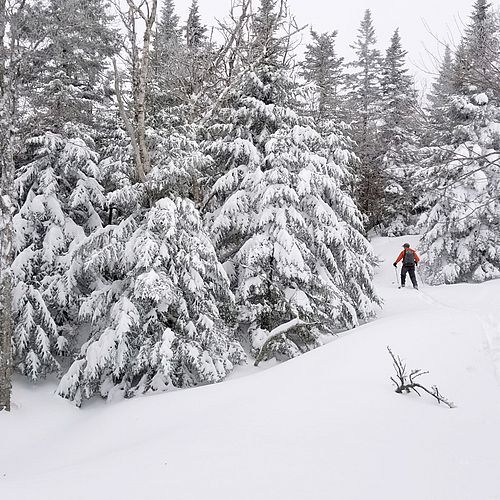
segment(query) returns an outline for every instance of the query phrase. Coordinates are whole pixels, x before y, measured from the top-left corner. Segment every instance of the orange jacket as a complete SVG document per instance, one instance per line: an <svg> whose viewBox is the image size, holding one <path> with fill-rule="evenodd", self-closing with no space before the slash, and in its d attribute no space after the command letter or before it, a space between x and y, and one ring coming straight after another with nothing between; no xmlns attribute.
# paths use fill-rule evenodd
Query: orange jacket
<svg viewBox="0 0 500 500"><path fill-rule="evenodd" d="M417 263L421 260L420 259L417 254L416 251L410 248L406 248L400 253L395 263L396 264L401 261L404 257L405 251L411 251L413 254L413 258L414 256L415 263Z"/></svg>

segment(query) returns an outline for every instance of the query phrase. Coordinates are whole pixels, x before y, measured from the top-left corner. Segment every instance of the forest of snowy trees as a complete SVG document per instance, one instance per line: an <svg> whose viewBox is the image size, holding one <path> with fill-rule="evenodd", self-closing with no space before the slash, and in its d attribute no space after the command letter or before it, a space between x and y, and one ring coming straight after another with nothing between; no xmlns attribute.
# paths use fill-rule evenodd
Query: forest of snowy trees
<svg viewBox="0 0 500 500"><path fill-rule="evenodd" d="M340 58L336 49L337 32L317 33L312 26L306 47L298 47L302 30L283 0L234 0L226 20L209 31L194 0L186 20L178 17L174 0L130 0L114 2L103 0L0 0L0 262L0 409L9 407L10 375L15 370L34 382L53 373L60 378L58 394L79 404L96 394L106 398L118 391L124 396L218 382L244 360L289 359L320 345L324 336L350 329L374 317L381 302L371 282L376 259L367 237L373 232L386 235L422 234L422 274L430 284L477 282L500 277L500 16L488 0L475 0L458 46L443 46L440 68L429 95L420 96L406 63L403 34L396 29L387 48L378 46L374 19L367 9L352 45L352 60Z"/></svg>

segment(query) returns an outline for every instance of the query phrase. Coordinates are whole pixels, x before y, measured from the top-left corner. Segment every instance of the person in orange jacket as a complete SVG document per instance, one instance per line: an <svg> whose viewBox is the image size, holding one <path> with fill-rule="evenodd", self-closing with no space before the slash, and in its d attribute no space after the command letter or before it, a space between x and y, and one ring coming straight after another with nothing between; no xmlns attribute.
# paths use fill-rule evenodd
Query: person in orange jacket
<svg viewBox="0 0 500 500"><path fill-rule="evenodd" d="M401 287L405 287L406 277L407 273L409 274L414 288L418 290L418 285L415 272L415 268L420 260L415 250L411 249L409 244L405 243L403 246L403 250L393 264L395 268L399 262L402 261L401 278Z"/></svg>

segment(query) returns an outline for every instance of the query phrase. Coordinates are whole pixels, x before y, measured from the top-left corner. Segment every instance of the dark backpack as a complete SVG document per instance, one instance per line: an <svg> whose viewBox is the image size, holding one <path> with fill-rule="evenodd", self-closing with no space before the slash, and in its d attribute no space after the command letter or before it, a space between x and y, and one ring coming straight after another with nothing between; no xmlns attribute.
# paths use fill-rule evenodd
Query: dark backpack
<svg viewBox="0 0 500 500"><path fill-rule="evenodd" d="M411 266L415 265L415 263L414 254L412 250L405 250L403 261L403 265L406 266Z"/></svg>

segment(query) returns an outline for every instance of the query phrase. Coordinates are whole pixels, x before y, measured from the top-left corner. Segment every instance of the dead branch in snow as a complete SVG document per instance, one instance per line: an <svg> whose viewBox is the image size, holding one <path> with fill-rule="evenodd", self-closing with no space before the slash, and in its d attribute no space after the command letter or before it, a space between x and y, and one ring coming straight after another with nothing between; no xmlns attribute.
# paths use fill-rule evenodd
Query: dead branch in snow
<svg viewBox="0 0 500 500"><path fill-rule="evenodd" d="M396 373L396 379L391 376L391 380L396 386L395 392L402 394L403 392L407 393L414 392L421 397L419 390L423 391L436 399L438 403L442 403L450 408L455 408L455 404L443 396L438 390L437 386L433 386L429 389L416 381L417 378L429 373L430 372L419 369L414 369L409 372L406 363L401 358L393 353L389 346L386 347L393 361L393 366Z"/></svg>

